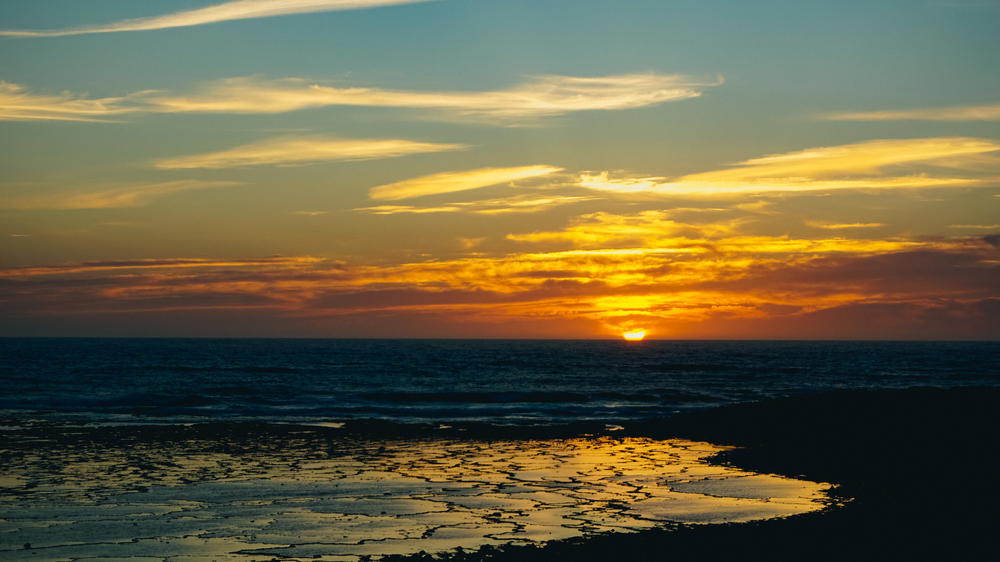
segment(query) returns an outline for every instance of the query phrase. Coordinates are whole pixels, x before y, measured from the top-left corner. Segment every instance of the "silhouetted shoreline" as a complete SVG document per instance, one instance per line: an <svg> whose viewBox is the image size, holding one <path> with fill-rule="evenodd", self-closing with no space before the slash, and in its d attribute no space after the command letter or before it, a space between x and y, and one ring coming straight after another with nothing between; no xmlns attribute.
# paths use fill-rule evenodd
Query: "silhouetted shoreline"
<svg viewBox="0 0 1000 562"><path fill-rule="evenodd" d="M1000 498L995 481L1000 421L1000 388L922 389L883 391L839 391L723 407L629 426L628 433L659 438L682 437L742 447L719 455L712 460L751 470L841 484L833 493L847 503L822 511L789 518L736 524L682 527L551 543L543 548L513 546L481 553L450 556L450 560L544 561L765 560L983 560L996 556L996 507ZM415 556L389 558L395 561L426 559Z"/></svg>

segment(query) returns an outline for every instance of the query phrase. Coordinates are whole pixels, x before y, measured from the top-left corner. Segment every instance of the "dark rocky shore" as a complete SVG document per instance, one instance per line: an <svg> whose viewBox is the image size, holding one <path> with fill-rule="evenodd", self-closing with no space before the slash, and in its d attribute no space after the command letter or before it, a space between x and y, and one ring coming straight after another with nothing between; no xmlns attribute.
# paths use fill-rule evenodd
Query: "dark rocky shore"
<svg viewBox="0 0 1000 562"><path fill-rule="evenodd" d="M964 388L951 390L915 389L896 391L843 391L736 405L628 427L630 434L660 438L681 437L743 447L717 456L713 462L733 464L742 468L841 484L835 493L847 503L824 511L778 520L648 531L631 535L613 534L580 541L562 541L539 548L514 546L480 553L451 555L449 560L544 561L586 561L843 560L989 560L1000 556L1000 490L997 483L1000 436L1000 388ZM415 556L390 558L395 561L428 559Z"/></svg>

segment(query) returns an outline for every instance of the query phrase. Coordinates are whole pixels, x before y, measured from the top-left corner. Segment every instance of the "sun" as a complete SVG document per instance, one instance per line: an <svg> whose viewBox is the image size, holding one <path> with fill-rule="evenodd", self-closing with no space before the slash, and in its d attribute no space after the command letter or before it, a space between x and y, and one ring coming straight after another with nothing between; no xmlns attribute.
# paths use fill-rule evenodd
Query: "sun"
<svg viewBox="0 0 1000 562"><path fill-rule="evenodd" d="M642 341L645 337L646 334L644 330L637 330L635 331L626 332L622 334L623 338L627 341Z"/></svg>

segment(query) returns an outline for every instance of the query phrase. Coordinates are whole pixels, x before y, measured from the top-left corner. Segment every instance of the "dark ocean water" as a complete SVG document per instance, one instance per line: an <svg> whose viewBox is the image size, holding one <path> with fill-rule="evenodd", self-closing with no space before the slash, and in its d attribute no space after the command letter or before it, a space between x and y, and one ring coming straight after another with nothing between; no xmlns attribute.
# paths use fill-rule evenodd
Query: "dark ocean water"
<svg viewBox="0 0 1000 562"><path fill-rule="evenodd" d="M585 421L619 422L662 416L688 409L835 389L904 388L918 386L946 387L1000 384L1000 343L962 342L685 342L414 340L215 340L193 339L0 339L0 414L8 417L106 423L169 423L229 420L319 423L372 417L400 422L480 421L503 424L546 424Z"/></svg>

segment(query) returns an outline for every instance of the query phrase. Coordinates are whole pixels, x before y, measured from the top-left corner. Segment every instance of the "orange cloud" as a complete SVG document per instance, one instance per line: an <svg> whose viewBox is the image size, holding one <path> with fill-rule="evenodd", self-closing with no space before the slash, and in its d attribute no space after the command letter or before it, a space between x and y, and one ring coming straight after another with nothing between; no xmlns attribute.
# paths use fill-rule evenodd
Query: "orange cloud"
<svg viewBox="0 0 1000 562"><path fill-rule="evenodd" d="M228 260L219 260L188 258L146 259L97 261L74 264L6 269L0 271L0 277L30 277L52 275L61 275L107 271L150 270L164 270L198 268L258 268L264 266L299 266L316 264L327 260L310 257L280 257Z"/></svg>
<svg viewBox="0 0 1000 562"><path fill-rule="evenodd" d="M803 335L851 337L850 324L867 334L863 313L903 313L928 320L923 334L988 328L1000 274L995 237L919 240L903 238L794 237L747 234L742 218L701 224L677 220L676 215L689 209L628 214L594 213L576 218L565 229L509 236L519 251L496 254L482 248L483 239L459 239L458 244L478 252L451 260L424 260L393 264L351 264L313 257L277 257L249 260L159 259L111 261L0 270L1 308L9 318L42 324L78 316L109 315L126 318L212 311L216 318L253 313L265 326L371 326L372 334L406 335L403 326L421 326L421 335L471 336L504 333L501 326L518 326L518 335L558 335L551 326L559 326L563 337L596 337L642 327L661 337L750 337L757 326L756 337L790 337L793 326ZM841 332L829 331L817 319L830 318ZM323 335L359 335L333 331Z"/></svg>

